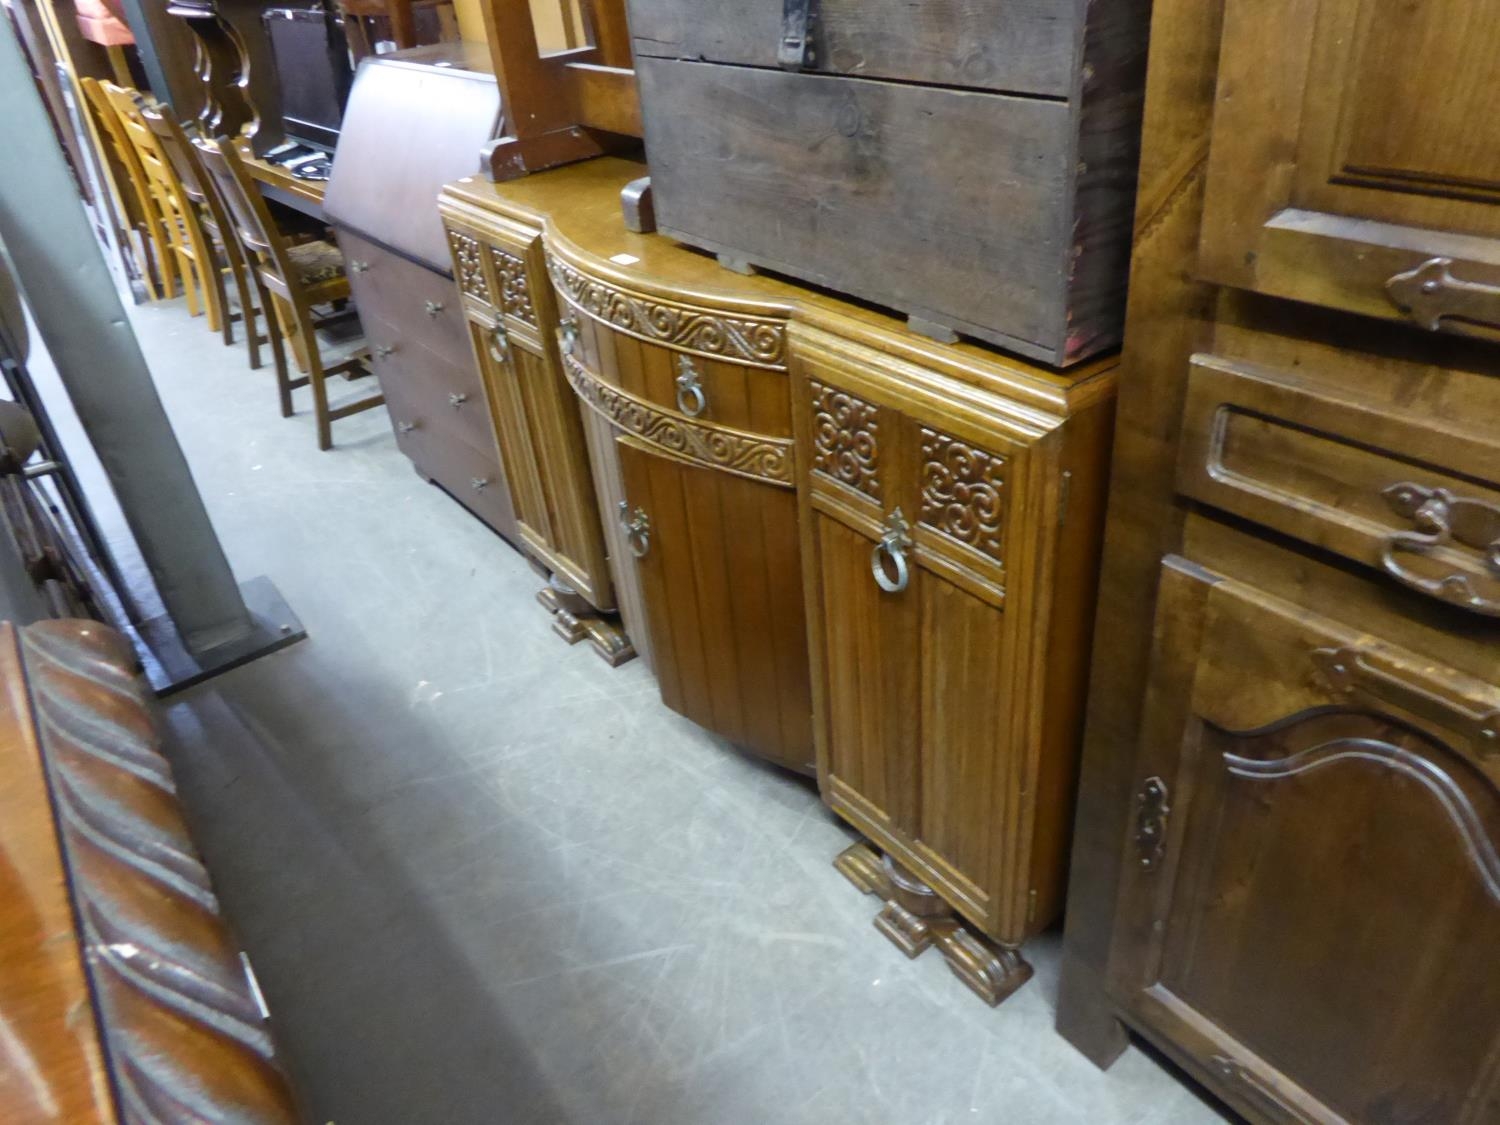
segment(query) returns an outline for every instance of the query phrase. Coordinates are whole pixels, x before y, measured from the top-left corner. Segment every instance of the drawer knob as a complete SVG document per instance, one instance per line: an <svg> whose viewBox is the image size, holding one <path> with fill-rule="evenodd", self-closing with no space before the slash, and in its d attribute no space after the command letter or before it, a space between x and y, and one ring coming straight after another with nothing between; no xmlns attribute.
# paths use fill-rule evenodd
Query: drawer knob
<svg viewBox="0 0 1500 1125"><path fill-rule="evenodd" d="M491 483L489 479L484 477L471 478L470 485L473 490L477 491L481 491L487 487Z"/></svg>
<svg viewBox="0 0 1500 1125"><path fill-rule="evenodd" d="M647 555L650 549L650 519L643 509L637 508L632 514L627 501L621 499L618 503L618 513L619 525L626 538L628 548L637 559Z"/></svg>
<svg viewBox="0 0 1500 1125"><path fill-rule="evenodd" d="M1454 572L1437 578L1408 569L1400 555L1425 555L1437 548L1465 547L1479 553L1489 574L1500 584L1500 507L1481 500L1457 496L1443 488L1430 488L1411 482L1400 482L1385 489L1383 494L1392 511L1413 523L1413 530L1388 533L1381 545L1381 564L1386 573L1408 587L1483 616L1500 617L1500 600L1479 593L1470 574Z"/></svg>
<svg viewBox="0 0 1500 1125"><path fill-rule="evenodd" d="M428 316L434 318L444 310L445 306L444 302L431 300L425 301L425 311Z"/></svg>
<svg viewBox="0 0 1500 1125"><path fill-rule="evenodd" d="M576 352L579 336L579 323L575 317L568 315L560 319L558 328L560 349L563 355L571 356Z"/></svg>
<svg viewBox="0 0 1500 1125"><path fill-rule="evenodd" d="M450 393L448 396L449 405L455 409L459 408L467 401L469 397L467 393Z"/></svg>
<svg viewBox="0 0 1500 1125"><path fill-rule="evenodd" d="M700 381L699 375L691 357L684 355L678 358L678 374L675 379L677 407L682 413L690 417L696 417L702 414L706 407L706 397Z"/></svg>
<svg viewBox="0 0 1500 1125"><path fill-rule="evenodd" d="M367 272L370 267L368 262L356 259L350 261L349 265L350 271L357 274Z"/></svg>
<svg viewBox="0 0 1500 1125"><path fill-rule="evenodd" d="M510 357L510 348L507 329L501 324L497 324L488 333L488 348L492 359L499 363L506 363Z"/></svg>
<svg viewBox="0 0 1500 1125"><path fill-rule="evenodd" d="M394 345L384 344L379 344L374 349L375 358L385 358L391 355L395 350Z"/></svg>
<svg viewBox="0 0 1500 1125"><path fill-rule="evenodd" d="M882 537L872 550L871 569L875 582L881 590L893 594L902 592L908 587L910 575L907 554L912 546L909 524L899 506L887 515ZM890 568L886 564L888 559Z"/></svg>
<svg viewBox="0 0 1500 1125"><path fill-rule="evenodd" d="M397 426L398 432L405 434L414 431L416 427L416 423L403 421L398 423Z"/></svg>

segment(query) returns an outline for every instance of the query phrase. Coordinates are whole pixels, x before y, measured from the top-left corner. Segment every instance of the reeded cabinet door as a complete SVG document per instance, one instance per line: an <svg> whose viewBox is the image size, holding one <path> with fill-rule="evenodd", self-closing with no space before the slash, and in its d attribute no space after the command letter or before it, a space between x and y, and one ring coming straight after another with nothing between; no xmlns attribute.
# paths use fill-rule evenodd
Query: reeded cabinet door
<svg viewBox="0 0 1500 1125"><path fill-rule="evenodd" d="M626 508L613 514L625 523L626 540L640 579L656 673L663 701L672 709L744 748L794 770L812 772L811 702L795 495L791 490L672 457L629 435L616 437Z"/></svg>
<svg viewBox="0 0 1500 1125"><path fill-rule="evenodd" d="M1202 275L1217 282L1445 330L1489 335L1500 329L1500 60L1494 33L1500 25L1500 0L1227 0L1201 241Z"/></svg>
<svg viewBox="0 0 1500 1125"><path fill-rule="evenodd" d="M1473 1125L1500 1120L1500 899L1499 689L1172 557L1164 566L1152 670L1110 972L1115 998L1145 1025L1222 1077L1221 1091L1256 1120Z"/></svg>
<svg viewBox="0 0 1500 1125"><path fill-rule="evenodd" d="M965 410L914 401L876 356L867 368L829 339L808 332L802 339L798 372L799 456L805 461L807 549L817 562L808 593L821 695L819 780L825 800L880 847L924 880L988 935L1015 944L1029 935L1031 803L1024 799L1036 710L1017 703L1029 689L1015 655L1019 643L1045 650L1044 631L1028 627L1028 594L1012 590L1014 573L1027 571L1022 517L1029 486L1032 450L994 417L979 421Z"/></svg>

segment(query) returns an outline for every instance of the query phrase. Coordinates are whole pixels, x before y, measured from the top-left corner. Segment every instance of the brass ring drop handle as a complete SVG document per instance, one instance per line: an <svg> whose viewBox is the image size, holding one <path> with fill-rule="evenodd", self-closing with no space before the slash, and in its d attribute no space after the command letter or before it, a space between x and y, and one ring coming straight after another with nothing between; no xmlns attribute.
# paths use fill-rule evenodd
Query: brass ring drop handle
<svg viewBox="0 0 1500 1125"><path fill-rule="evenodd" d="M1437 547L1468 547L1480 553L1487 569L1500 584L1500 507L1477 499L1459 497L1442 488L1429 488L1408 481L1385 488L1383 495L1393 511L1412 522L1414 530L1388 533L1381 545L1381 565L1386 573L1407 587L1484 616L1500 617L1500 600L1479 594L1470 575L1456 572L1439 577L1429 577L1409 569L1398 556L1405 554L1425 555Z"/></svg>
<svg viewBox="0 0 1500 1125"><path fill-rule="evenodd" d="M901 510L898 506L886 518L883 535L872 550L871 561L871 571L877 586L885 592L894 594L903 592L909 584L910 573L907 555L912 545L908 524ZM888 559L895 572L893 578L886 565Z"/></svg>
<svg viewBox="0 0 1500 1125"><path fill-rule="evenodd" d="M625 535L628 548L636 558L645 557L650 549L650 523L649 518L643 509L637 508L632 514L627 501L622 500L618 502L618 521L621 530Z"/></svg>
<svg viewBox="0 0 1500 1125"><path fill-rule="evenodd" d="M678 358L678 374L675 379L677 407L682 413L690 417L696 417L702 414L707 406L705 394L696 369L691 358L685 355Z"/></svg>
<svg viewBox="0 0 1500 1125"><path fill-rule="evenodd" d="M488 348L491 358L498 363L506 363L510 357L510 348L507 329L501 324L497 324L488 332Z"/></svg>
<svg viewBox="0 0 1500 1125"><path fill-rule="evenodd" d="M579 322L572 316L565 316L560 319L558 329L560 349L563 355L571 356L576 351L579 335Z"/></svg>

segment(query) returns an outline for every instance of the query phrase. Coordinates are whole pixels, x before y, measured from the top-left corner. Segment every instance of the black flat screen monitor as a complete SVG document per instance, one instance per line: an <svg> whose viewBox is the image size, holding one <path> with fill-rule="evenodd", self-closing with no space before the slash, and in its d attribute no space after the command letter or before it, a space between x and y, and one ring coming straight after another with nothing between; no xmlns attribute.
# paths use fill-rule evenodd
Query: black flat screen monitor
<svg viewBox="0 0 1500 1125"><path fill-rule="evenodd" d="M352 77L346 41L341 24L322 9L277 9L262 13L278 78L284 128L288 138L328 149L335 147Z"/></svg>

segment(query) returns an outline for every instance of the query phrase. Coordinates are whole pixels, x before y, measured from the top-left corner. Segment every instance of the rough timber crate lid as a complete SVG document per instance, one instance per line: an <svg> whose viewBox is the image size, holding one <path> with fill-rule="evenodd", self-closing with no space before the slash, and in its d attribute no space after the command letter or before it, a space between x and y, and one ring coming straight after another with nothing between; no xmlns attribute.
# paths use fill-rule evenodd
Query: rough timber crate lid
<svg viewBox="0 0 1500 1125"><path fill-rule="evenodd" d="M482 147L497 135L501 122L500 91L483 53L454 43L369 58L361 64L349 98L324 203L325 215L338 227L349 229L442 273L452 272L436 198L444 183L478 171Z"/></svg>

